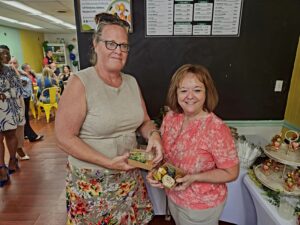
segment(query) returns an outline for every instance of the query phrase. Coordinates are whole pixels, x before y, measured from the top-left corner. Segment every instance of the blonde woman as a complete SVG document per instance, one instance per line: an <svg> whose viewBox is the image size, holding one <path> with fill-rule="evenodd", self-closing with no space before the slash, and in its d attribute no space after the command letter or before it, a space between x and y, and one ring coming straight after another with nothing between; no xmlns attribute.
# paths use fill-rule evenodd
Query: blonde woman
<svg viewBox="0 0 300 225"><path fill-rule="evenodd" d="M67 171L67 208L68 224L118 224L127 225L134 224L138 225L147 224L152 218L152 205L147 196L146 190L139 170L127 164L128 153L125 148L137 145L135 133L138 129L143 137L148 139L148 145L147 150L156 149L155 163L159 162L162 158L161 138L149 117L138 84L134 77L121 72L127 60L129 48L128 37L129 24L115 15L101 13L96 16L97 27L93 37L93 66L80 71L72 76L61 98L59 105L55 123L55 130L58 146L69 155ZM79 213L79 207L86 213ZM82 190L83 184L87 187Z"/></svg>
<svg viewBox="0 0 300 225"><path fill-rule="evenodd" d="M42 91L46 88L52 87L57 85L57 80L55 79L55 75L52 69L45 67L42 72L42 76L37 80L37 84L39 88L38 92L38 96L39 100L45 103L49 102L49 92L47 92L47 91L43 93L43 96L41 96Z"/></svg>

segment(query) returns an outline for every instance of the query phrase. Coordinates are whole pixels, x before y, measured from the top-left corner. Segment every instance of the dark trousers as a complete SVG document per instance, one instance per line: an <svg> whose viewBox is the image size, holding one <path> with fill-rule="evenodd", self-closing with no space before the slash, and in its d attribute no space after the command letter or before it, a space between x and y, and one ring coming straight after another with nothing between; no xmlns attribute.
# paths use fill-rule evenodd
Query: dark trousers
<svg viewBox="0 0 300 225"><path fill-rule="evenodd" d="M31 127L30 124L29 112L30 106L30 99L31 99L29 96L28 98L24 98L25 106L25 118L26 120L24 128L24 136L27 136L29 140L30 141L34 141L37 137L38 136Z"/></svg>

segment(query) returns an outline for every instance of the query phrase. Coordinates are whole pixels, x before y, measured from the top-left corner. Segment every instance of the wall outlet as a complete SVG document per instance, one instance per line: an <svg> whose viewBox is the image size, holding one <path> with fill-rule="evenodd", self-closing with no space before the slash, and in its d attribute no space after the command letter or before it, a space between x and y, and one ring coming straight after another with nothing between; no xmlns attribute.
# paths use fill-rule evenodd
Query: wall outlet
<svg viewBox="0 0 300 225"><path fill-rule="evenodd" d="M275 92L281 92L282 90L283 84L283 80L276 80L274 91Z"/></svg>

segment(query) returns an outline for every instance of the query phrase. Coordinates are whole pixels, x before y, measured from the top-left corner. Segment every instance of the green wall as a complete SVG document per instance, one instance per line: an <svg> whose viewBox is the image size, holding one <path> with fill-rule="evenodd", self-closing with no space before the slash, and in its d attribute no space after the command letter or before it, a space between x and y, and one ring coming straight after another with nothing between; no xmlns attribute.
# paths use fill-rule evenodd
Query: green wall
<svg viewBox="0 0 300 225"><path fill-rule="evenodd" d="M17 57L18 60L20 65L24 62L23 53L21 45L20 33L18 29L6 27L4 26L0 26L0 44L2 44L7 45L10 49L11 55Z"/></svg>

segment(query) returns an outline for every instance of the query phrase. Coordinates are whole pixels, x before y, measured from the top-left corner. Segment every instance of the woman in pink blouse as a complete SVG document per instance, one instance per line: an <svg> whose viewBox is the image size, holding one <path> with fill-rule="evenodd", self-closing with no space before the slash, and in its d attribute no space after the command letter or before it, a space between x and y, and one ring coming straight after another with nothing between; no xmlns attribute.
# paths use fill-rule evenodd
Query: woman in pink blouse
<svg viewBox="0 0 300 225"><path fill-rule="evenodd" d="M171 213L177 225L217 225L225 203L227 195L226 183L235 180L239 173L239 163L234 142L229 129L213 112L218 102L218 95L212 79L207 69L200 65L196 65L186 64L179 68L175 73L172 78L167 98L167 103L171 110L164 118L161 128L162 137L166 160L184 171L186 175L176 180L179 184L176 187L166 191L168 198ZM148 180L152 186L163 188L161 183L152 179L151 172L148 176Z"/></svg>

